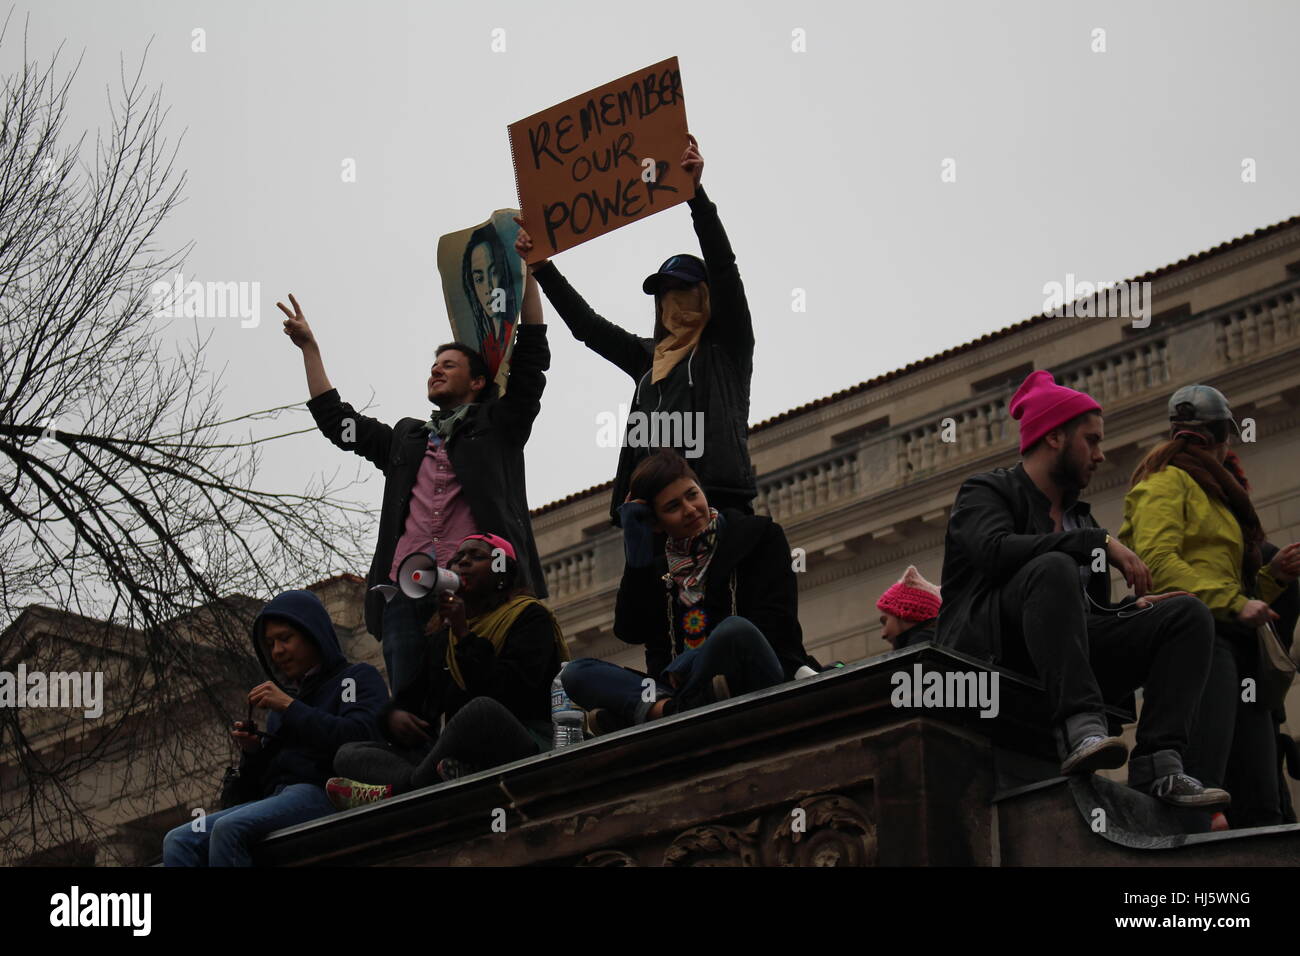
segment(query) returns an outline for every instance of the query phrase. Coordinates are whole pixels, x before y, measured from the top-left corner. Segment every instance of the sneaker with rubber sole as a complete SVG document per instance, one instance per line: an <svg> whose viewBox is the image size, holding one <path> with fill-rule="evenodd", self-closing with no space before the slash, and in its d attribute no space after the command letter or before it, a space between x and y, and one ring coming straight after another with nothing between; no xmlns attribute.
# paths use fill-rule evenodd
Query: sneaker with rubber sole
<svg viewBox="0 0 1300 956"><path fill-rule="evenodd" d="M1092 735L1082 740L1070 753L1061 765L1061 775L1090 773L1099 769L1115 769L1124 765L1128 756L1128 748L1121 738Z"/></svg>
<svg viewBox="0 0 1300 956"><path fill-rule="evenodd" d="M380 801L392 796L392 785L373 785L342 777L332 777L327 781L325 789L331 802L337 809L346 810Z"/></svg>
<svg viewBox="0 0 1300 956"><path fill-rule="evenodd" d="M437 765L436 770L440 778L444 781L454 780L477 773L477 769L455 758L448 757L440 760Z"/></svg>
<svg viewBox="0 0 1300 956"><path fill-rule="evenodd" d="M1160 777L1147 786L1146 791L1151 795L1164 802L1177 807L1209 808L1230 806L1231 798L1227 791L1218 788L1206 787L1198 780L1184 773L1175 773Z"/></svg>

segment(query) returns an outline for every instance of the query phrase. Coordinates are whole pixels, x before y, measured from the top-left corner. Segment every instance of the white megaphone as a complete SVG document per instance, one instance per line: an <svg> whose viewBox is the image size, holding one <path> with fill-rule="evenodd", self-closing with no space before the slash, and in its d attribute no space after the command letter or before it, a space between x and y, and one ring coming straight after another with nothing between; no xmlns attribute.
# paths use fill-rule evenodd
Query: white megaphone
<svg viewBox="0 0 1300 956"><path fill-rule="evenodd" d="M421 598L432 592L440 594L457 591L462 581L457 574L445 568L439 567L435 554L424 552L413 552L404 559L399 567L398 584L404 594L413 599Z"/></svg>

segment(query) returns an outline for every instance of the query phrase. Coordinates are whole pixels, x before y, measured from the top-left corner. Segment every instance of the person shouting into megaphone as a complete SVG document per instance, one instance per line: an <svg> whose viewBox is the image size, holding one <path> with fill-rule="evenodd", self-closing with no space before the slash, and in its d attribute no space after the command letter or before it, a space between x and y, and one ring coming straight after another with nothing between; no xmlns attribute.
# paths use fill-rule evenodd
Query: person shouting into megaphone
<svg viewBox="0 0 1300 956"><path fill-rule="evenodd" d="M428 624L425 662L378 719L387 742L365 742L340 748L333 763L338 776L327 781L326 790L335 806L346 809L536 754L551 747L550 684L563 662L570 659L559 627L549 609L518 586L518 565L513 546L495 534L467 535L446 567L459 577L459 588L439 592L437 613ZM437 729L444 717L447 724L440 734Z"/></svg>

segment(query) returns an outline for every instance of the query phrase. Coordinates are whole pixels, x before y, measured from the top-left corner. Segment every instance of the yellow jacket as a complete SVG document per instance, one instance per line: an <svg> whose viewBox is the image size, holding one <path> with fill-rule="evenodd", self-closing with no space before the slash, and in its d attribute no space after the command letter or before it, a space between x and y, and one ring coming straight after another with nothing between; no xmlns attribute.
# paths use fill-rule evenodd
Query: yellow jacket
<svg viewBox="0 0 1300 956"><path fill-rule="evenodd" d="M1227 505L1209 497L1186 471L1172 465L1142 481L1128 492L1124 504L1124 522L1119 534L1124 544L1135 551L1152 572L1153 591L1186 590L1198 596L1220 621L1232 621L1249 599L1242 586L1243 538L1239 524ZM1265 566L1258 573L1255 588L1257 599L1271 603L1284 590Z"/></svg>

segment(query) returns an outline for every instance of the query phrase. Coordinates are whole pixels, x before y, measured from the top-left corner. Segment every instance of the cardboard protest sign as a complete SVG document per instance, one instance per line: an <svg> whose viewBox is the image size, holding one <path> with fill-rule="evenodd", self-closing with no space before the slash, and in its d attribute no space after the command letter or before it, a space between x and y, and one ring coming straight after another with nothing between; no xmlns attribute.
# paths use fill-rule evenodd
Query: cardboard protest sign
<svg viewBox="0 0 1300 956"><path fill-rule="evenodd" d="M517 209L496 210L486 222L440 237L437 248L437 260L447 312L455 341L474 347L483 355L498 386L504 392L515 327L519 320L525 279L522 261L513 246L520 227L512 220L521 214Z"/></svg>
<svg viewBox="0 0 1300 956"><path fill-rule="evenodd" d="M528 262L532 263L694 197L694 184L677 163L687 144L687 122L678 60L674 57L628 75L508 126L522 216L535 246Z"/></svg>

